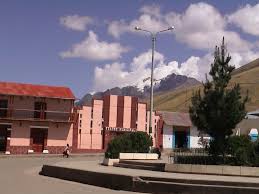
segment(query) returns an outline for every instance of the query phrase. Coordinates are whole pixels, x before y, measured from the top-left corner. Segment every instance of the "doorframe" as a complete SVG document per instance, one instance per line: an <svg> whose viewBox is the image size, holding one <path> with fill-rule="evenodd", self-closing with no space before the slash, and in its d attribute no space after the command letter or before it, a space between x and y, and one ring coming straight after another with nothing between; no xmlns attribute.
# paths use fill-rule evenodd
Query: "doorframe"
<svg viewBox="0 0 259 194"><path fill-rule="evenodd" d="M44 151L47 147L48 131L49 127L45 126L30 126L30 150L31 148L34 152L33 147L33 138L31 134L31 133L33 129L41 131L44 131L44 138L43 149Z"/></svg>
<svg viewBox="0 0 259 194"><path fill-rule="evenodd" d="M187 147L188 149L192 148L190 146L191 135L190 134L190 127L186 127L186 129L184 126L183 130L176 129L180 127L175 126L177 127L173 126L172 131L173 129L172 142L172 148L175 149L176 147L176 143L175 139L176 141L176 136L175 132L180 131L186 131L187 133Z"/></svg>

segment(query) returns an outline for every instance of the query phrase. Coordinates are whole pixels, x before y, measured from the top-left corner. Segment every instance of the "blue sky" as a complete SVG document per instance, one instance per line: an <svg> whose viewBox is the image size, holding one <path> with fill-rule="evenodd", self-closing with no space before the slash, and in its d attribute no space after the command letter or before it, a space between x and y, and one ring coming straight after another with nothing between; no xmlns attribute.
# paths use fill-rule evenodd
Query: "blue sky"
<svg viewBox="0 0 259 194"><path fill-rule="evenodd" d="M151 44L150 37L140 32L135 32L133 28L136 24L143 28L154 31L166 28L174 24L175 28L173 32L161 34L157 37L155 78L160 79L171 73L183 74L203 80L211 62L213 49L216 44L220 44L222 36L226 37L229 52L232 56L232 63L237 67L259 57L259 6L258 1L231 0L227 1L176 1L166 0L156 1L132 0L128 1L114 0L105 1L97 0L88 1L52 0L39 1L31 0L21 1L8 0L0 2L0 80L4 81L69 86L79 98L87 92L103 90L115 86L136 85L142 88L143 84L142 79L148 76L150 71L150 52Z"/></svg>

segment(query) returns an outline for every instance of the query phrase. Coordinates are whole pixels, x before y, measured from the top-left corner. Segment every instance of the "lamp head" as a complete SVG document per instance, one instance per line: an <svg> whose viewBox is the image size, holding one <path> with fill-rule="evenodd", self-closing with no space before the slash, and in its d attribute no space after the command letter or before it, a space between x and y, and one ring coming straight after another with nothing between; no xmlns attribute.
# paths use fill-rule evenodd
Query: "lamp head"
<svg viewBox="0 0 259 194"><path fill-rule="evenodd" d="M168 30L172 30L176 27L172 26L171 26L168 28Z"/></svg>
<svg viewBox="0 0 259 194"><path fill-rule="evenodd" d="M136 30L141 30L140 27L136 26L135 29Z"/></svg>

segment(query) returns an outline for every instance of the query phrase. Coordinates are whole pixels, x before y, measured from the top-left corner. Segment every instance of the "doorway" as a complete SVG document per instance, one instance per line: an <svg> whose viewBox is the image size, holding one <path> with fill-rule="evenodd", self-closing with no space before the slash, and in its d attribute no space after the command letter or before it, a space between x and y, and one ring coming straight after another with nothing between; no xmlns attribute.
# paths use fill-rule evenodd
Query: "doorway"
<svg viewBox="0 0 259 194"><path fill-rule="evenodd" d="M189 148L189 135L188 131L184 130L185 131L174 131L174 140L175 140L174 142L175 146L173 147L178 148Z"/></svg>
<svg viewBox="0 0 259 194"><path fill-rule="evenodd" d="M31 130L31 144L32 148L35 153L42 153L46 146L47 138L47 131L48 133L47 129L43 129L33 128Z"/></svg>
<svg viewBox="0 0 259 194"><path fill-rule="evenodd" d="M0 152L4 152L6 151L7 143L7 134L8 132L6 127L0 125Z"/></svg>

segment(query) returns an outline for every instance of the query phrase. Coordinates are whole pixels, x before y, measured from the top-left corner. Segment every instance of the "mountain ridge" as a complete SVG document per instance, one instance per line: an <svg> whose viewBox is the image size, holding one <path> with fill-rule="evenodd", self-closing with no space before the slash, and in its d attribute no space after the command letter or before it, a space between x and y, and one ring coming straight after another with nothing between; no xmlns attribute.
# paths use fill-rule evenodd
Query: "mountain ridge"
<svg viewBox="0 0 259 194"><path fill-rule="evenodd" d="M123 87L116 87L108 89L102 92L97 92L93 94L88 93L84 95L82 99L78 102L78 105L90 105L92 101L93 97L95 99L101 99L104 95L108 95L131 96L135 96L142 100L146 99L150 94L150 87L146 86L142 89L140 89L135 86L127 86ZM155 84L154 87L154 93L163 93L167 91L171 91L177 88L182 87L184 88L200 84L200 82L194 78L188 77L184 75L177 75L173 73L160 80L160 82Z"/></svg>

